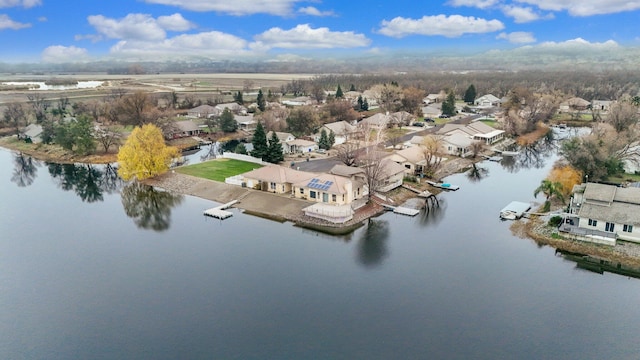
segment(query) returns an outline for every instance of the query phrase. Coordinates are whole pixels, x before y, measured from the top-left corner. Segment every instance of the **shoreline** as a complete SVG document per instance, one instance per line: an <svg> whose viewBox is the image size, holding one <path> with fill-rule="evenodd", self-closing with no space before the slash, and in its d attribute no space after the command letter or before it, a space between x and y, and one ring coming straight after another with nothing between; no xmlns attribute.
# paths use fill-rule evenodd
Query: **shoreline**
<svg viewBox="0 0 640 360"><path fill-rule="evenodd" d="M27 143L16 138L14 134L11 136L0 137L0 147L4 148L8 150L15 151L28 155L39 161L66 164L82 163L99 165L117 162L117 153L111 153L84 155L77 155L70 151L65 150L56 145L37 144Z"/></svg>

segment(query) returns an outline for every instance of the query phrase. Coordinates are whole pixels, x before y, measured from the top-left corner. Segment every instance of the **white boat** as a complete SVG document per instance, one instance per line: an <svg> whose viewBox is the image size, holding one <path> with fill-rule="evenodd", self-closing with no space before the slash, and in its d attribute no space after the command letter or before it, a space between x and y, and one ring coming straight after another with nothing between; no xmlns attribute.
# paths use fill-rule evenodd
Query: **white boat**
<svg viewBox="0 0 640 360"><path fill-rule="evenodd" d="M516 201L512 201L500 211L500 218L506 220L515 220L521 218L524 214L526 212L531 208L531 204L523 202Z"/></svg>
<svg viewBox="0 0 640 360"><path fill-rule="evenodd" d="M454 191L459 189L459 186L450 184L451 183L439 183L427 180L426 182L432 186L443 189L447 190L451 190Z"/></svg>

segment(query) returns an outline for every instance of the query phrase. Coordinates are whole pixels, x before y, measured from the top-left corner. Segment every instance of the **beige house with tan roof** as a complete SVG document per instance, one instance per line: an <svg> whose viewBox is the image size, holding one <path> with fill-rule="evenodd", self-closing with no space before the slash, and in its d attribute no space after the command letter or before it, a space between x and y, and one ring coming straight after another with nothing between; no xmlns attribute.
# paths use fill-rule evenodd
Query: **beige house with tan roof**
<svg viewBox="0 0 640 360"><path fill-rule="evenodd" d="M365 190L365 185L363 182L332 174L317 174L313 177L293 184L293 193L295 197L315 202L336 205L343 205L350 204L355 200L359 199L366 195Z"/></svg>
<svg viewBox="0 0 640 360"><path fill-rule="evenodd" d="M302 182L313 178L315 174L276 165L268 165L242 174L243 182L247 187L269 192L280 194L287 194L292 192L294 183Z"/></svg>

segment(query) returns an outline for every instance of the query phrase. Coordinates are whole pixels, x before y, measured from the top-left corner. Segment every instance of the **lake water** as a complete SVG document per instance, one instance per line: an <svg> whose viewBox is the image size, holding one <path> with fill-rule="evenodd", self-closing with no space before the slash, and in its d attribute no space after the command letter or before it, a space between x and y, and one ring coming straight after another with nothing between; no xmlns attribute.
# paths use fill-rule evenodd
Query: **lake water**
<svg viewBox="0 0 640 360"><path fill-rule="evenodd" d="M36 90L40 91L51 90L62 90L85 89L92 89L104 85L105 81L78 81L77 84L69 85L49 85L42 81L15 81L13 82L3 82L2 85L19 86L28 86L30 90Z"/></svg>
<svg viewBox="0 0 640 360"><path fill-rule="evenodd" d="M124 186L103 167L46 165L0 150L0 358L5 359L428 359L637 359L640 353L640 306L640 280L609 273L598 274L580 269L548 248L511 235L509 223L498 220L499 210L512 200L533 201L533 190L547 174L555 158L523 153L521 160L500 163L482 162L482 179L471 179L464 173L446 179L462 189L441 195L441 209L413 217L385 213L347 236L335 237L247 215L233 208L234 216L223 221L202 217L202 211L215 203L197 198L176 196L140 186Z"/></svg>

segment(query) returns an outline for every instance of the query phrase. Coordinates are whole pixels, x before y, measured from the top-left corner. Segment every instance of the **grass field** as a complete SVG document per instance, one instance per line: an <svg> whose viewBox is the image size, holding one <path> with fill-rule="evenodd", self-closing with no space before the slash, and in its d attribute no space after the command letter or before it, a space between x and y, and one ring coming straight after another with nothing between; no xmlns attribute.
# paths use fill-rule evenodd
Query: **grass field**
<svg viewBox="0 0 640 360"><path fill-rule="evenodd" d="M189 175L203 178L221 182L224 182L225 178L237 175L262 167L262 165L248 162L231 159L217 159L201 163L177 168L176 169L177 172Z"/></svg>

